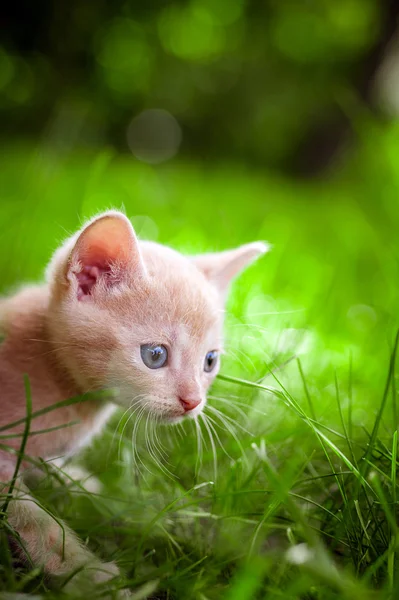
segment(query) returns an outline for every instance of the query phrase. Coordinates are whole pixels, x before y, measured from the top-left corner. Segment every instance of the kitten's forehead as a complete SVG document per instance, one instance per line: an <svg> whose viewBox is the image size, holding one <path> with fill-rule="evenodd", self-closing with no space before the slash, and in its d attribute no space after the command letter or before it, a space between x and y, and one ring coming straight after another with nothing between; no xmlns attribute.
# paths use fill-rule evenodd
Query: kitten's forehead
<svg viewBox="0 0 399 600"><path fill-rule="evenodd" d="M141 291L137 296L134 289L130 298L133 311L141 314L147 327L160 327L169 338L181 338L187 336L203 339L210 330L218 329L221 322L223 314L219 296L216 290L188 258L168 248L153 243L143 242L142 247L143 258L147 271L148 278L143 282Z"/></svg>
<svg viewBox="0 0 399 600"><path fill-rule="evenodd" d="M192 263L188 257L167 246L160 245L154 242L144 241L140 241L140 250L146 267L151 275L160 274L166 271L176 272L176 269L187 271L191 267Z"/></svg>
<svg viewBox="0 0 399 600"><path fill-rule="evenodd" d="M152 312L163 316L165 321L169 323L176 336L186 331L191 335L202 336L205 330L215 327L223 317L217 294L206 281L202 281L195 273L192 277L176 268L172 273L159 272L153 274L151 284L152 292L150 292L154 306Z"/></svg>

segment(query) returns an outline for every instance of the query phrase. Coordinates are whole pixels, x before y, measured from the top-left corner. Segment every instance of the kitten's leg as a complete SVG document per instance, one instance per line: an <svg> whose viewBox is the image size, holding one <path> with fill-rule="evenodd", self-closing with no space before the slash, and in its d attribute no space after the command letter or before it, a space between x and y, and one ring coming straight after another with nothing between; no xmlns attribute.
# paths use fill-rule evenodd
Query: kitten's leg
<svg viewBox="0 0 399 600"><path fill-rule="evenodd" d="M83 489L89 493L98 494L102 491L102 485L98 478L79 465L72 463L65 464L61 459L56 459L48 463L55 466L57 477L61 479L68 487L76 489ZM30 489L34 489L42 481L49 475L45 471L38 468L34 469L30 469L24 473L24 480Z"/></svg>
<svg viewBox="0 0 399 600"><path fill-rule="evenodd" d="M61 582L71 576L65 588L69 591L76 590L93 589L93 584L105 582L120 574L117 567L114 563L103 563L91 553L68 527L65 523L58 521L39 506L23 484L18 481L7 509L7 519L9 524L16 533L22 543L19 552L22 558L27 559L35 566L43 567L45 572L51 577ZM13 474L13 464L2 464L0 455L0 481L9 482ZM0 485L0 493L4 502L4 494L8 493L9 483Z"/></svg>
<svg viewBox="0 0 399 600"><path fill-rule="evenodd" d="M85 469L79 465L74 463L69 463L64 465L62 459L56 459L51 462L59 469L58 473L63 476L68 485L74 485L74 481L78 482L80 486L84 488L88 492L95 494L101 493L101 483L98 478L91 474Z"/></svg>

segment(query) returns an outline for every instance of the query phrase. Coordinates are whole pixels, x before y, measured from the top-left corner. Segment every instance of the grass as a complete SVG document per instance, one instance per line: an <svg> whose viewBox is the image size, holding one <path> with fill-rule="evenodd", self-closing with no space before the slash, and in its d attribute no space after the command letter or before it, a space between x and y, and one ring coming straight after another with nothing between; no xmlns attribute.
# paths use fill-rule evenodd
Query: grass
<svg viewBox="0 0 399 600"><path fill-rule="evenodd" d="M180 163L153 169L106 150L99 154L42 147L35 151L23 142L1 150L0 267L4 292L21 282L40 278L47 260L67 230L72 232L83 218L108 207L124 205L140 236L158 240L188 252L222 249L255 239L267 239L274 249L235 283L226 314L226 350L222 371L210 393L206 421L201 422L201 438L193 423L156 432L167 456L157 464L151 455L144 425L137 427L120 414L78 460L103 483L100 493L91 493L46 465L48 476L35 492L39 502L58 519L64 519L101 558L118 561L125 575L113 587L130 586L134 598L234 600L249 599L393 599L399 595L397 503L397 375L396 364L399 296L399 226L397 149L399 134L393 126L379 130L365 122L359 152L325 180L311 183L291 182L275 175L255 173L240 165L199 165ZM57 595L37 570L13 564L6 538L10 533L4 513L0 541L0 591L30 596ZM35 409L29 407L25 432L34 426ZM7 445L7 430L2 430L0 444Z"/></svg>

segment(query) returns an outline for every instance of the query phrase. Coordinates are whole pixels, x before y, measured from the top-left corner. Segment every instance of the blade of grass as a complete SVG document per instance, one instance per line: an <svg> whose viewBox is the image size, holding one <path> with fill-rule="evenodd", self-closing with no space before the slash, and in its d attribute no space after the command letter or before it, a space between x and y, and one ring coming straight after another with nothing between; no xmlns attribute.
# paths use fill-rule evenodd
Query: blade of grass
<svg viewBox="0 0 399 600"><path fill-rule="evenodd" d="M29 437L48 433L56 431L73 426L81 422L77 420L78 421L74 421L45 429L32 431L29 432ZM23 437L24 433L22 432L20 433L16 433L10 434L0 435L0 440L17 438L18 437Z"/></svg>
<svg viewBox="0 0 399 600"><path fill-rule="evenodd" d="M344 418L343 419L342 407L340 397L339 387L337 373L335 370L334 377L336 396L336 398L340 419L345 438L348 446L349 453L351 457L353 464L358 467L355 455L354 454L352 444L348 434Z"/></svg>
<svg viewBox="0 0 399 600"><path fill-rule="evenodd" d="M60 408L83 402L94 400L104 400L108 399L111 401L114 396L115 398L115 390L101 390L93 392L89 392L86 394L64 400L34 412L30 416L31 420ZM26 422L27 417L22 418L1 427L0 428L0 433L17 426Z"/></svg>
<svg viewBox="0 0 399 600"><path fill-rule="evenodd" d="M394 346L390 358L388 373L382 400L374 424L364 458L369 460L377 439L378 432L382 417L388 397L389 390L391 386L391 380L394 376L396 357L399 340L399 330L398 330L395 337ZM369 470L369 466L366 459L363 464L362 472L363 478L367 477ZM397 422L395 422L395 429L397 426Z"/></svg>
<svg viewBox="0 0 399 600"><path fill-rule="evenodd" d="M394 507L396 504L397 495L396 492L396 488L397 482L396 484L397 476L396 478L397 464L397 430L395 430L393 435L392 448L391 470L392 492L392 500Z"/></svg>
<svg viewBox="0 0 399 600"><path fill-rule="evenodd" d="M1 510L2 514L0 518L5 519L8 507L12 497L20 468L22 463L23 457L25 453L25 449L29 435L32 413L32 401L30 384L28 376L24 374L24 380L26 404L26 417L25 426L20 448L18 455L14 472L8 491L6 498Z"/></svg>
<svg viewBox="0 0 399 600"><path fill-rule="evenodd" d="M348 386L348 436L352 441L353 437L353 423L352 419L353 405L353 363L352 352L350 352L349 357L349 363Z"/></svg>
<svg viewBox="0 0 399 600"><path fill-rule="evenodd" d="M298 367L304 390L308 403L310 412L312 418L315 422L317 421L315 413L313 404L308 388L306 380L300 359L298 357L297 361Z"/></svg>
<svg viewBox="0 0 399 600"><path fill-rule="evenodd" d="M271 393L281 399L293 409L299 417L303 419L318 437L320 436L333 451L357 477L360 484L368 488L371 492L375 492L363 475L337 446L323 433L319 429L320 424L317 422L317 427L291 395L289 393L280 381L276 378L275 374L271 374L282 389L282 391L275 388L271 388L242 379L218 374L220 379L248 387L255 387Z"/></svg>

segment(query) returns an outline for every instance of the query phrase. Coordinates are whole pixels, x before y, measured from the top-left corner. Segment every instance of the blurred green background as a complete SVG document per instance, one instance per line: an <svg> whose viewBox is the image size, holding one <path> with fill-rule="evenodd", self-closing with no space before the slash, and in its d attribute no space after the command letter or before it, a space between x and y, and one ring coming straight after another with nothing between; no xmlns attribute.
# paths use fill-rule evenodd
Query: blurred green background
<svg viewBox="0 0 399 600"><path fill-rule="evenodd" d="M280 329L289 329L290 349L298 335L308 336L306 326L316 331L311 342L347 355L351 344L373 352L377 340L387 347L396 318L397 292L397 210L399 125L396 121L395 66L396 22L399 10L395 3L374 0L264 1L193 0L184 2L83 0L79 2L17 2L2 9L3 32L0 53L0 159L1 287L6 291L22 281L40 278L53 249L87 217L107 207L124 207L141 236L160 241L189 252L221 249L257 238L271 241L274 251L240 281L232 303L233 313L255 324L261 312L284 313L265 320L272 332L264 341L272 361L281 346Z"/></svg>
<svg viewBox="0 0 399 600"><path fill-rule="evenodd" d="M23 282L39 280L54 248L86 218L108 207L124 208L141 237L163 242L188 253L223 249L256 239L267 239L274 248L235 283L228 307L223 374L278 385L268 374L275 368L280 383L324 426L336 429L334 442L347 453L345 423L356 452L365 448L378 411L399 317L399 124L397 120L399 79L396 36L398 3L375 0L252 0L130 1L82 0L66 2L14 2L0 11L3 28L0 52L0 290L7 293ZM101 529L102 518L121 507L74 499L61 506L48 502L99 550L108 544L124 561L136 585L151 581L158 598L281 598L368 597L361 584L355 590L345 578L346 593L337 584L332 566L299 574L286 565L275 569L287 545L307 538L296 516L265 503L256 495L273 480L263 471L259 448L265 443L288 491L302 477L327 476L333 468L317 438L286 403L253 389L217 381L211 402L236 421L241 449L228 429L218 432L229 456L218 447L218 479L211 495L204 499L190 486L215 479L210 441L199 474L194 437L164 439L178 484L162 474L132 477L127 437L123 457L112 444L117 419L106 433L112 461L104 455L101 439L85 460L102 479L106 492L131 503L110 529ZM336 531L321 509L311 514L307 501L302 507L313 527L350 574L374 573L368 581L385 590L386 574L373 565L391 544L378 515L366 513L363 521L376 524L373 548L359 518L358 507L338 499L331 486L311 483L301 493L339 515L345 505L349 521ZM381 422L382 445L396 429L396 378L392 378L392 398ZM183 519L161 510L181 494L196 498ZM389 576L388 594L399 593L396 578ZM337 470L344 468L334 452L327 454ZM145 558L131 553L139 539ZM262 556L262 563L247 561L255 553ZM159 529L150 524L158 510ZM277 531L286 542L273 543ZM243 467L242 450L250 466ZM233 489L237 499L225 498Z"/></svg>
<svg viewBox="0 0 399 600"><path fill-rule="evenodd" d="M154 161L168 155L210 162L232 159L264 169L270 167L292 172L314 174L330 164L340 154L339 150L359 132L355 123L370 104L375 77L395 31L398 10L395 2L372 0L288 0L284 2L244 0L190 0L171 2L156 0L150 2L91 0L30 3L19 0L2 9L2 42L0 56L0 107L3 119L1 134L5 140L16 136L43 137L54 147L97 149L109 144L123 152L128 152L129 123L146 109L166 110L174 119L157 121L149 115L140 129L139 139L129 139L130 145L148 153L165 144L164 154L151 153ZM173 153L174 144L179 146L179 152Z"/></svg>

